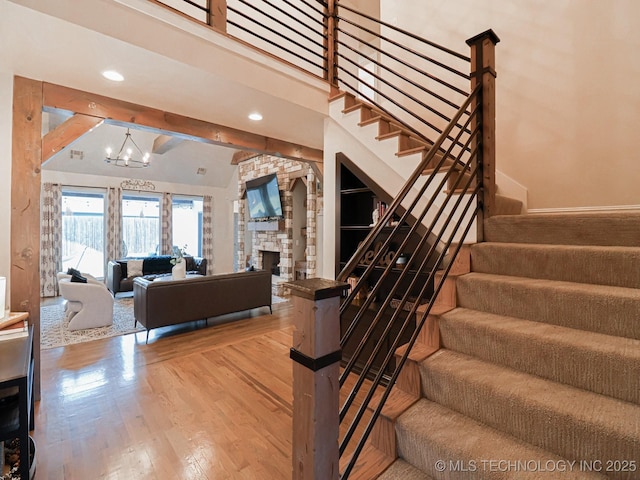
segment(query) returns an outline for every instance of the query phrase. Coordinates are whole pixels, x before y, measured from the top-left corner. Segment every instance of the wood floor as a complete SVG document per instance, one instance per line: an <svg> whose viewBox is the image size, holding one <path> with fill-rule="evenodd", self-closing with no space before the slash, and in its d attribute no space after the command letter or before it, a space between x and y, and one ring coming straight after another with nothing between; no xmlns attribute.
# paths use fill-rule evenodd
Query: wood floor
<svg viewBox="0 0 640 480"><path fill-rule="evenodd" d="M152 331L149 344L145 345L145 332L42 351L42 399L36 406L34 439L37 447L37 480L148 479L168 480L287 479L291 478L292 370L289 352L293 327L290 303L275 304L273 316L262 308L236 315L225 316L222 320L240 320L205 328L181 327Z"/></svg>

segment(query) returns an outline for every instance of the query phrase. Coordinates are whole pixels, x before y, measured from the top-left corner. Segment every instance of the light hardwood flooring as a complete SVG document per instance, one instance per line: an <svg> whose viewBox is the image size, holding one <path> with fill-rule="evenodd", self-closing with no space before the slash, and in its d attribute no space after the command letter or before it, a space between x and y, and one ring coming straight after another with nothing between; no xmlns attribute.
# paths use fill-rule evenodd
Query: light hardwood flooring
<svg viewBox="0 0 640 480"><path fill-rule="evenodd" d="M205 328L189 325L151 331L149 345L145 345L145 332L42 351L42 399L36 405L34 438L37 446L37 480L148 479L166 480L287 479L291 478L292 368L289 353L293 328L290 303L275 304L273 316L263 309L226 316L222 320L239 320Z"/></svg>

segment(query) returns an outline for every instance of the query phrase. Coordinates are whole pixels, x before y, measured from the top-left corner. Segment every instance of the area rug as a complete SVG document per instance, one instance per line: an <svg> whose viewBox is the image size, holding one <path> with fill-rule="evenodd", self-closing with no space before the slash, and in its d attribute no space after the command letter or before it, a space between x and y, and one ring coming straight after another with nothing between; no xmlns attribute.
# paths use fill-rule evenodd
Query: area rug
<svg viewBox="0 0 640 480"><path fill-rule="evenodd" d="M64 304L58 304L41 307L40 321L41 325L41 349L48 349L78 343L143 331L143 327L134 328L133 303L133 297L117 298L114 302L114 320L111 326L71 331L67 328L69 321L64 319ZM289 301L289 298L273 295L271 303L275 304Z"/></svg>
<svg viewBox="0 0 640 480"><path fill-rule="evenodd" d="M115 299L114 305L113 324L109 326L71 331L68 327L68 321L64 317L64 304L58 304L41 307L41 349L48 349L78 343L127 334L144 330L142 326L134 327L133 304L133 297Z"/></svg>

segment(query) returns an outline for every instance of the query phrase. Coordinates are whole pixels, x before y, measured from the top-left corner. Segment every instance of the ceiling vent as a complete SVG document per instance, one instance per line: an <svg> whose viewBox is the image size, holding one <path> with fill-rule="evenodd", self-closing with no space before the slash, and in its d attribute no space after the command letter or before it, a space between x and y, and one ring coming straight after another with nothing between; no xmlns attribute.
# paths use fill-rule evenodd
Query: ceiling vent
<svg viewBox="0 0 640 480"><path fill-rule="evenodd" d="M75 150L71 149L69 153L71 159L77 159L82 160L84 157L84 152L79 150Z"/></svg>
<svg viewBox="0 0 640 480"><path fill-rule="evenodd" d="M206 168L201 167L197 169L197 175L205 175L207 170Z"/></svg>

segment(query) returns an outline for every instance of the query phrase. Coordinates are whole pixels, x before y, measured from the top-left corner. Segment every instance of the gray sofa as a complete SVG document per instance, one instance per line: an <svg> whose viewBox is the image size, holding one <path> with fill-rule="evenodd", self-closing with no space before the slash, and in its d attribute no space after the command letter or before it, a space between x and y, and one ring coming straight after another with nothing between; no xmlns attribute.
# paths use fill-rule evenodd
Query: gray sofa
<svg viewBox="0 0 640 480"><path fill-rule="evenodd" d="M204 277L194 276L179 280L160 279L152 281L139 277L133 281L134 297L134 314L136 322L140 322L148 331L154 328L208 318L220 315L266 306L271 310L272 294L271 286L272 276L270 272L262 271L250 271L233 273L212 275Z"/></svg>
<svg viewBox="0 0 640 480"><path fill-rule="evenodd" d="M138 277L129 276L127 269L128 260L143 260L142 277L149 280L153 280L160 276L167 276L171 274L173 265L171 264L172 256L166 255L158 255L144 258L128 258L109 261L107 267L107 288L112 292L115 297L118 292L129 292L133 290L133 280ZM206 275L207 267L207 260L201 257L185 256L184 259L186 263L186 274L193 274Z"/></svg>

